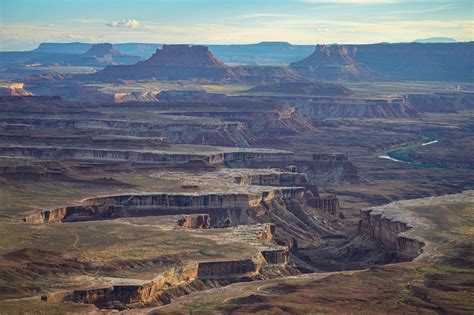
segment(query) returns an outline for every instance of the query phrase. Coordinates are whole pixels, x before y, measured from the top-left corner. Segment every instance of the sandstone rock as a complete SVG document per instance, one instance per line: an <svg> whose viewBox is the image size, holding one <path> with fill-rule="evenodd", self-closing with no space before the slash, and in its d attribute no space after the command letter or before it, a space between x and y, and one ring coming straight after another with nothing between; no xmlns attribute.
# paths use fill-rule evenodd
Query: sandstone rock
<svg viewBox="0 0 474 315"><path fill-rule="evenodd" d="M271 265L274 264L284 264L288 263L289 253L290 252L286 249L280 249L276 250L269 250L261 251L261 253L265 259L266 262Z"/></svg>
<svg viewBox="0 0 474 315"><path fill-rule="evenodd" d="M378 78L376 77L380 76L366 65L359 62L353 58L357 51L357 48L353 46L327 45L317 45L313 54L303 60L290 64L290 67L303 76L326 80L367 80Z"/></svg>
<svg viewBox="0 0 474 315"><path fill-rule="evenodd" d="M423 248L425 244L422 240L404 235L404 233L414 228L421 228L423 224L412 219L407 215L405 219L400 213L399 206L395 203L373 208L361 210L360 214L361 218L359 225L359 229L360 233L366 234L382 242L387 249L394 252L390 260L395 261L410 261L422 253Z"/></svg>
<svg viewBox="0 0 474 315"><path fill-rule="evenodd" d="M264 228L257 232L256 239L259 242L270 242L272 241L275 234L276 228L275 224L266 224L262 227Z"/></svg>
<svg viewBox="0 0 474 315"><path fill-rule="evenodd" d="M207 47L203 46L173 45L163 45L162 49L157 49L155 54L146 60L129 66L108 66L103 70L94 74L81 78L87 78L95 80L139 79L150 79L155 78L159 80L181 80L195 78L217 80L221 80L232 75L232 70L214 57Z"/></svg>
<svg viewBox="0 0 474 315"><path fill-rule="evenodd" d="M334 195L330 195L326 196L310 197L307 202L310 206L321 210L324 212L329 214L335 217L339 217L339 203L338 198Z"/></svg>
<svg viewBox="0 0 474 315"><path fill-rule="evenodd" d="M209 215L207 214L198 214L194 215L188 215L184 216L178 220L178 225L187 228L200 229L198 228L207 229L211 227L211 220Z"/></svg>

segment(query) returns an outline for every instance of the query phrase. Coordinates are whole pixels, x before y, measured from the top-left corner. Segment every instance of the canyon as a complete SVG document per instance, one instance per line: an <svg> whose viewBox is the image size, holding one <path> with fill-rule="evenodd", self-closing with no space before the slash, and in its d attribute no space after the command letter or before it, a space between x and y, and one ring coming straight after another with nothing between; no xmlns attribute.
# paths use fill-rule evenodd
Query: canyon
<svg viewBox="0 0 474 315"><path fill-rule="evenodd" d="M472 166L474 87L467 71L473 68L467 57L473 43L340 45L301 46L275 42L247 45L69 44L45 43L33 52L1 53L4 79L0 84L0 309L6 313L141 313L145 314L352 313L472 313L472 232L473 193ZM26 67L31 61L42 65Z"/></svg>

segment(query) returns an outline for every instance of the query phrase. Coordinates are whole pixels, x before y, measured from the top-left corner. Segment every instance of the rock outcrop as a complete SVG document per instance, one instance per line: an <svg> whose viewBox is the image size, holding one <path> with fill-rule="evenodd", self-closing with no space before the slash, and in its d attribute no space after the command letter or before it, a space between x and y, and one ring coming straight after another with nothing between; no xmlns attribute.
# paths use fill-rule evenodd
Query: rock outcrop
<svg viewBox="0 0 474 315"><path fill-rule="evenodd" d="M405 97L388 97L370 98L348 97L327 97L323 96L315 97L303 97L299 96L289 97L278 97L272 98L280 101L288 106L295 107L301 115L306 115L314 119L337 118L407 118L418 117L419 113Z"/></svg>
<svg viewBox="0 0 474 315"><path fill-rule="evenodd" d="M24 83L11 83L4 86L0 86L0 96L31 96L34 94L33 93L25 89Z"/></svg>
<svg viewBox="0 0 474 315"><path fill-rule="evenodd" d="M206 229L211 227L211 220L209 215L207 214L196 214L194 215L186 215L180 218L177 222L179 226L181 226L185 228L198 229L203 228L201 229Z"/></svg>
<svg viewBox="0 0 474 315"><path fill-rule="evenodd" d="M360 214L361 218L359 225L359 229L360 233L368 235L380 241L388 251L386 255L387 262L410 261L421 254L425 245L424 241L413 236L409 236L405 234L408 230L417 229L424 227L422 223L405 213L395 203L369 209L361 210Z"/></svg>
<svg viewBox="0 0 474 315"><path fill-rule="evenodd" d="M262 251L255 256L238 260L213 261L194 263L181 267L173 268L162 273L151 281L134 284L119 284L106 287L52 293L41 296L42 300L52 303L67 302L75 302L89 304L93 304L99 308L125 310L131 308L139 308L164 305L170 303L172 299L198 291L206 290L238 282L259 280L261 270L266 267L279 268L284 271L288 262L288 251L284 249L270 249ZM294 275L299 272L290 269L288 275Z"/></svg>
<svg viewBox="0 0 474 315"><path fill-rule="evenodd" d="M472 52L474 48L474 41L461 43L433 43L429 44L413 43L403 43L391 44L385 43L365 45L318 45L312 55L300 61L291 64L290 67L304 77L332 80L352 80L356 79L367 80L380 79L391 80L447 81L460 82L473 82L474 78L471 71L474 67Z"/></svg>
<svg viewBox="0 0 474 315"><path fill-rule="evenodd" d="M352 47L336 45L317 45L313 54L303 60L290 64L290 67L296 71L301 75L305 77L315 78L325 80L372 80L380 76L365 64L358 62L354 59L357 49L356 47Z"/></svg>
<svg viewBox="0 0 474 315"><path fill-rule="evenodd" d="M335 217L339 217L339 209L340 207L338 198L334 195L329 195L327 196L319 196L308 198L308 205L321 210L324 212L329 214Z"/></svg>
<svg viewBox="0 0 474 315"><path fill-rule="evenodd" d="M213 152L182 152L163 150L119 150L105 149L83 148L74 148L38 146L4 146L0 148L0 155L7 156L44 158L54 158L60 160L84 160L107 161L124 161L161 164L181 164L193 161L203 161L209 164L238 163L249 163L253 161L283 161L292 159L292 153L283 151L260 149L237 149L229 148L223 150L219 149Z"/></svg>
<svg viewBox="0 0 474 315"><path fill-rule="evenodd" d="M157 49L155 54L148 59L129 66L108 66L103 70L94 74L81 78L86 78L94 80L100 80L113 81L119 79L150 79L155 78L159 80L173 80L200 79L221 80L226 78L232 76L232 70L214 57L207 47L203 46L173 45L163 45L162 49Z"/></svg>
<svg viewBox="0 0 474 315"><path fill-rule="evenodd" d="M168 215L188 215L180 221L180 225L191 228L226 227L242 224L256 223L257 217L265 214L260 212L260 208L274 201L283 202L287 201L304 202L306 194L306 189L301 187L292 187L262 191L257 193L237 194L146 194L136 195L116 195L85 199L82 205L64 207L47 210L27 216L22 220L27 223L34 224L64 222L71 222L103 220L127 217L159 216ZM265 233L272 234L271 229ZM267 235L265 239L271 237Z"/></svg>

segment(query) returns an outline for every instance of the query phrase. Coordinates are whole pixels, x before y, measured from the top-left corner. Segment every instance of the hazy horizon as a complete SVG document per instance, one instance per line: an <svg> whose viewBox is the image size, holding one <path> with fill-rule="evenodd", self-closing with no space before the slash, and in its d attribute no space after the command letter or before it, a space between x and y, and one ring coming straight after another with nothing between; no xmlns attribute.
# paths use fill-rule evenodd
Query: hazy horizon
<svg viewBox="0 0 474 315"><path fill-rule="evenodd" d="M287 42L297 45L334 44L365 44L385 42L398 43L433 37L450 37L462 42L474 40L473 15L473 4L469 1L458 1L440 0L436 1L376 0L336 0L244 1L228 1L224 3L213 0L185 1L151 0L125 1L94 1L90 0L72 1L45 0L40 2L31 0L3 0L1 4L0 23L2 27L0 34L0 51L32 50L42 42L135 43L161 43L173 44L182 43L211 45L228 44L248 44L262 42Z"/></svg>

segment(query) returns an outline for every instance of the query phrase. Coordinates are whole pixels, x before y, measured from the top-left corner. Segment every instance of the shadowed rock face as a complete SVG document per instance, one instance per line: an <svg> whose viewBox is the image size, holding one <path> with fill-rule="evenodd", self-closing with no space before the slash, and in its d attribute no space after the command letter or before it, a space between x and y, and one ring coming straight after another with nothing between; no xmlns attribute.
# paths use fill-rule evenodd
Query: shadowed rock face
<svg viewBox="0 0 474 315"><path fill-rule="evenodd" d="M329 80L347 80L374 79L379 76L376 72L369 68L368 66L357 61L353 58L357 51L357 48L353 46L327 45L317 45L313 54L303 60L290 64L290 68L294 69L301 75L307 77Z"/></svg>
<svg viewBox="0 0 474 315"><path fill-rule="evenodd" d="M473 82L472 70L474 63L472 56L474 41L464 43L442 44L423 44L411 43L356 45L318 45L312 55L300 61L291 64L290 68L296 70L300 75L313 78L337 80L372 79L381 78L429 81L462 81Z"/></svg>
<svg viewBox="0 0 474 315"><path fill-rule="evenodd" d="M90 57L95 57L114 56L121 56L125 54L123 54L117 50L114 49L112 44L108 43L100 43L102 44L97 44L92 46L88 51L83 54L83 56Z"/></svg>
<svg viewBox="0 0 474 315"><path fill-rule="evenodd" d="M194 67L225 68L224 64L215 58L206 46L171 45L164 45L162 49L157 49L156 53L142 63L151 66L164 66L187 67Z"/></svg>
<svg viewBox="0 0 474 315"><path fill-rule="evenodd" d="M350 65L356 63L353 57L357 51L357 47L353 47L334 45L317 45L313 54L306 58L300 61L293 63L292 66L311 66L320 65L324 66L331 65Z"/></svg>

